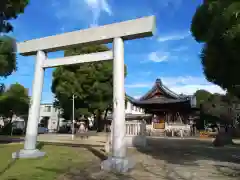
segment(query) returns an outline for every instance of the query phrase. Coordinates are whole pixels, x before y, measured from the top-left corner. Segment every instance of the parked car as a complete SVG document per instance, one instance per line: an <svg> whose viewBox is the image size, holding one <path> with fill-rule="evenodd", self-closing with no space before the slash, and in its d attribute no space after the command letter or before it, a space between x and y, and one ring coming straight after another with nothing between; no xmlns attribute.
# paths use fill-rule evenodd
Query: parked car
<svg viewBox="0 0 240 180"><path fill-rule="evenodd" d="M43 134L48 132L48 128L44 127L44 125L40 124L38 126L38 134Z"/></svg>

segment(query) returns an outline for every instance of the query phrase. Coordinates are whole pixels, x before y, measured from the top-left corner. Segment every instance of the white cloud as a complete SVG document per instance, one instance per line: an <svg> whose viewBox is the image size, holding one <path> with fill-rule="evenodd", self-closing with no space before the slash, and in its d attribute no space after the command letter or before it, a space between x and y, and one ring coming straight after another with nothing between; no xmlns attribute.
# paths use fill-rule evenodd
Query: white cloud
<svg viewBox="0 0 240 180"><path fill-rule="evenodd" d="M180 94L182 93L187 95L191 95L197 91L197 90L202 89L206 90L212 93L217 93L224 94L225 92L224 90L220 88L220 87L208 82L205 78L201 77L185 76L181 76L177 77L162 77L161 79L164 85L174 92ZM144 83L138 83L128 84L124 87L129 88L145 88L149 89L153 86L154 82L146 82Z"/></svg>
<svg viewBox="0 0 240 180"><path fill-rule="evenodd" d="M78 23L81 21L87 22L91 26L97 26L100 18L103 12L110 16L113 14L111 7L108 2L107 0L75 0L61 1L61 3L56 0L52 0L52 7L55 12L55 16L66 24L67 23L73 24Z"/></svg>
<svg viewBox="0 0 240 180"><path fill-rule="evenodd" d="M98 24L99 19L102 12L104 12L108 14L110 16L112 15L112 11L110 6L107 1L108 0L84 0L88 7L91 9L93 17L93 22L92 26L97 26Z"/></svg>
<svg viewBox="0 0 240 180"><path fill-rule="evenodd" d="M149 60L155 62L161 62L168 61L169 54L166 52L151 52L148 57Z"/></svg>
<svg viewBox="0 0 240 180"><path fill-rule="evenodd" d="M179 33L170 34L164 35L160 35L160 37L158 39L159 42L163 42L172 41L181 40L187 38L190 34L190 33L188 30L187 32Z"/></svg>
<svg viewBox="0 0 240 180"><path fill-rule="evenodd" d="M141 98L141 95L137 95L132 97L135 99L137 99Z"/></svg>
<svg viewBox="0 0 240 180"><path fill-rule="evenodd" d="M190 95L194 94L197 90L203 89L208 91L212 93L226 94L224 93L226 92L222 90L219 86L213 85L185 85L181 86L170 86L169 88L173 91L179 94L183 94Z"/></svg>
<svg viewBox="0 0 240 180"><path fill-rule="evenodd" d="M182 93L188 95L190 95L196 92L197 90L202 89L206 90L212 93L218 93L223 94L226 92L218 86L208 82L205 78L201 77L185 76L184 77L180 76L178 77L165 77L161 78L163 83L173 91L180 94Z"/></svg>
<svg viewBox="0 0 240 180"><path fill-rule="evenodd" d="M178 85L185 85L202 84L209 84L209 83L206 79L202 77L186 76L180 76L176 77L160 77L163 83L169 86Z"/></svg>
<svg viewBox="0 0 240 180"><path fill-rule="evenodd" d="M185 59L186 61L186 58L184 58L186 56L186 53L183 54L183 52L188 50L189 49L188 46L183 46L183 45L173 48L169 47L167 42L166 44L165 42L171 41L175 41L187 38L190 34L190 33L186 31L186 32L175 34L166 35L158 38L158 41L165 44L161 44L161 48L148 54L148 61L147 60L144 60L144 62L149 62L149 61L156 62L165 62L171 60L179 60L179 58L180 56L182 61Z"/></svg>
<svg viewBox="0 0 240 180"><path fill-rule="evenodd" d="M128 88L145 88L150 87L154 84L150 83L136 83L132 84L126 84L125 87Z"/></svg>

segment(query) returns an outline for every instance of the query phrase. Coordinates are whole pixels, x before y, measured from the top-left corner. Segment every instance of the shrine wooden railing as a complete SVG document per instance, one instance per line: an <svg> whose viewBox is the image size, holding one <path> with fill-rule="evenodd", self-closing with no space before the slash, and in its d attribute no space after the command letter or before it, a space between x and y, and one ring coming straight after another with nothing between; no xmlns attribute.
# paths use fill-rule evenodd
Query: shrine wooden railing
<svg viewBox="0 0 240 180"><path fill-rule="evenodd" d="M126 123L126 136L135 136L146 135L146 123L143 121L129 121L127 122Z"/></svg>
<svg viewBox="0 0 240 180"><path fill-rule="evenodd" d="M191 128L191 126L186 124L167 124L166 122L165 127L165 131L167 136L177 136L175 135L183 137L184 136L190 136Z"/></svg>

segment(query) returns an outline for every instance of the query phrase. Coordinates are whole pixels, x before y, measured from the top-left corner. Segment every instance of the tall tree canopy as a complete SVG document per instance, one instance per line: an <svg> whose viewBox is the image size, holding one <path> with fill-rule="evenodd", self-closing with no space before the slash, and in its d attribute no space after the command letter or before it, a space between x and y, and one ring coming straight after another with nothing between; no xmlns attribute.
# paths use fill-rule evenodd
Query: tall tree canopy
<svg viewBox="0 0 240 180"><path fill-rule="evenodd" d="M23 116L27 114L28 112L29 105L29 101L28 90L21 85L17 83L16 84L12 84L9 88L4 91L0 97L0 116L4 117L5 118L12 118L13 115L19 116Z"/></svg>
<svg viewBox="0 0 240 180"><path fill-rule="evenodd" d="M15 19L17 18L19 14L23 13L25 8L28 4L30 0L0 0L0 77L6 77L12 74L12 72L16 70L16 57L15 53L16 47L15 49L16 44L14 39L3 34L5 34L11 31L13 31L13 27L9 20Z"/></svg>
<svg viewBox="0 0 240 180"><path fill-rule="evenodd" d="M12 74L12 72L16 70L16 63L15 44L15 40L7 36L3 36L1 37L0 38L0 77L6 77Z"/></svg>
<svg viewBox="0 0 240 180"><path fill-rule="evenodd" d="M12 25L9 21L9 20L17 18L19 14L24 13L24 11L25 7L29 4L29 0L1 0L0 3L0 32L7 33L13 30L13 26Z"/></svg>
<svg viewBox="0 0 240 180"><path fill-rule="evenodd" d="M203 116L207 115L208 117L212 117L213 119L227 124L231 124L233 121L232 116L234 115L235 111L230 109L232 109L233 102L234 103L239 103L239 99L232 95L233 94L227 93L226 95L216 94L218 93L213 94L205 90L199 90L194 94L196 95L197 103L197 107L200 107L201 112Z"/></svg>
<svg viewBox="0 0 240 180"><path fill-rule="evenodd" d="M56 99L55 103L63 109L66 120L72 118L72 101L71 99L73 94L76 95L75 104L75 117L79 117L80 115L84 115L88 116L94 114L97 116L101 116L104 111L111 107L113 94L113 61L98 61L100 62L86 63L77 65L63 66L56 68L53 74L52 92L55 94ZM79 46L75 48L71 49L65 51L64 55L69 56L89 53L100 52L110 50L104 45L91 45L89 46Z"/></svg>
<svg viewBox="0 0 240 180"><path fill-rule="evenodd" d="M201 57L204 73L209 81L214 83L218 85L237 96L240 97L240 80L238 77L240 66L240 17L239 13L240 9L240 4L239 0L205 0L197 9L192 19L191 30L192 34L196 41L200 43L204 43L204 46L202 50Z"/></svg>
<svg viewBox="0 0 240 180"><path fill-rule="evenodd" d="M209 92L205 90L197 90L194 95L196 96L197 106L199 108L201 104L202 104L207 101L208 101L209 98L212 94Z"/></svg>

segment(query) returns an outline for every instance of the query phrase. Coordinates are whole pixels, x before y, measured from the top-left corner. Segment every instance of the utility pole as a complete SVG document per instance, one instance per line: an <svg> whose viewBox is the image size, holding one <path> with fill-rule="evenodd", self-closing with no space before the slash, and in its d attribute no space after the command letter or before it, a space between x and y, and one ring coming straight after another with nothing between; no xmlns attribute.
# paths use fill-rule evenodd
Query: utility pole
<svg viewBox="0 0 240 180"><path fill-rule="evenodd" d="M72 100L72 140L74 140L75 126L74 128L75 116L75 96L73 93Z"/></svg>

